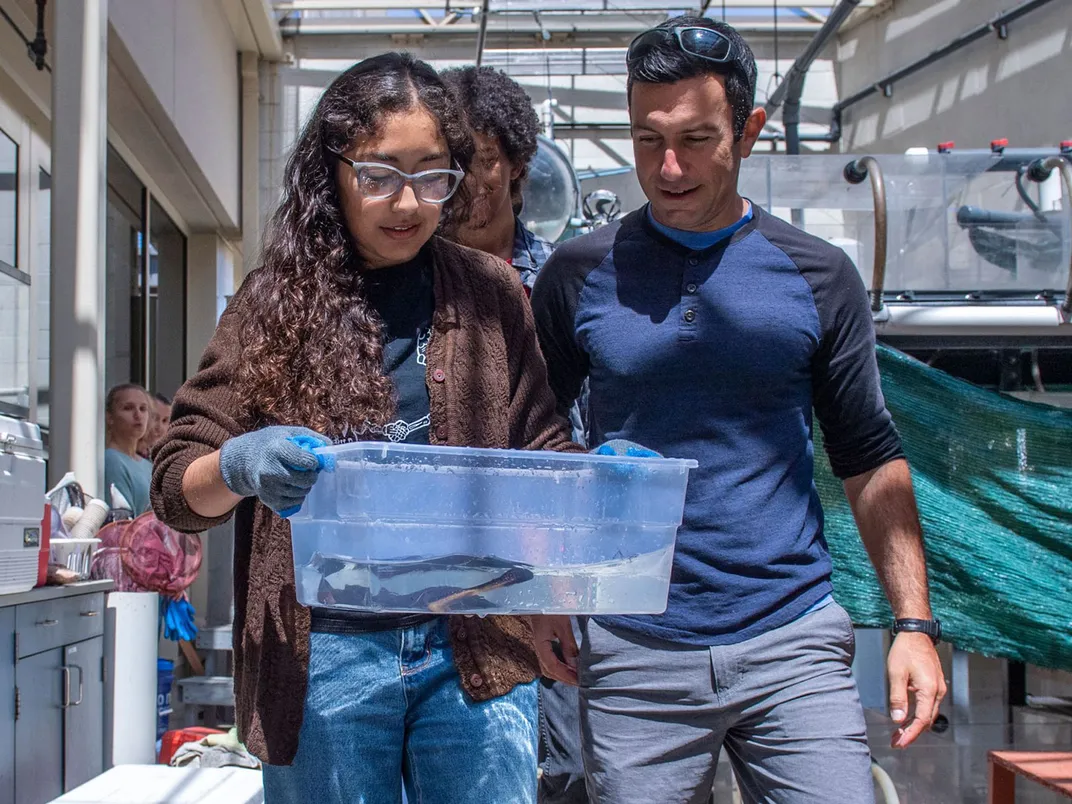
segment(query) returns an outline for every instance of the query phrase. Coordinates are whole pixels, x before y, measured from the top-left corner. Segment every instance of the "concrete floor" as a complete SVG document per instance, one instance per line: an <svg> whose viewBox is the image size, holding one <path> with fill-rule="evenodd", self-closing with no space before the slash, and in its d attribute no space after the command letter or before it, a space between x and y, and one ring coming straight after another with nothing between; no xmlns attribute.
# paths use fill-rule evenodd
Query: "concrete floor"
<svg viewBox="0 0 1072 804"><path fill-rule="evenodd" d="M1020 750L1072 750L1072 718L1027 710L1016 712L1014 726L970 725L941 734L928 733L907 750L895 750L888 747L891 730L883 714L868 710L869 735L873 756L893 780L902 804L987 804L987 751L1011 747ZM1068 804L1068 799L1019 779L1016 804ZM723 757L715 787L714 804L731 804L732 796L728 762ZM885 804L880 793L876 789L876 802ZM851 802L831 802L831 804L855 804Z"/></svg>
<svg viewBox="0 0 1072 804"><path fill-rule="evenodd" d="M975 724L954 726L944 734L929 734L905 751L896 751L887 747L889 728L877 724L868 728L873 756L894 781L902 804L946 804L953 801L968 804L987 804L987 751L996 749L1037 750L1072 750L1072 719L1065 716L1027 709L1015 710L1012 724ZM1054 804L1068 800L1020 779L1017 789L1017 804Z"/></svg>
<svg viewBox="0 0 1072 804"><path fill-rule="evenodd" d="M885 713L871 709L866 710L872 755L895 782L901 804L987 804L987 751L999 749L1072 751L1072 710L1034 706L1012 709L1012 719L1005 703L1006 671L1004 661L971 657L970 691L962 688L956 696L952 690L944 708L951 725L944 733L927 733L907 750L889 749L891 725ZM1029 668L1028 681L1029 702L1043 704L1072 696L1072 674ZM1017 783L1017 804L1068 804L1068 799L1020 779ZM732 804L729 766L723 757L716 784L714 804ZM877 804L883 804L882 796L876 792ZM855 804L851 802L831 802L831 804Z"/></svg>

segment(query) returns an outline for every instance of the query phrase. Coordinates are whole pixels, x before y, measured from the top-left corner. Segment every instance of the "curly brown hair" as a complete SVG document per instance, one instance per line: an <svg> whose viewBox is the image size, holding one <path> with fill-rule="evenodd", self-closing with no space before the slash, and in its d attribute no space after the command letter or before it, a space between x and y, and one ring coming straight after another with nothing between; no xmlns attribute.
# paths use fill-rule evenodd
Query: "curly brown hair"
<svg viewBox="0 0 1072 804"><path fill-rule="evenodd" d="M511 194L519 193L528 174L529 166L538 149L538 136L541 131L540 121L530 97L522 86L501 71L487 66L468 66L443 70L442 78L457 96L460 104L467 112L471 128L484 135L497 138L512 166L521 170L519 176L511 182Z"/></svg>
<svg viewBox="0 0 1072 804"><path fill-rule="evenodd" d="M364 296L360 257L345 222L336 185L336 161L330 152L346 152L359 139L375 135L385 116L421 107L437 120L452 157L460 169L467 171L474 151L471 133L451 94L432 67L409 54L392 52L364 60L337 77L324 93L297 140L285 170L283 198L269 224L260 268L251 274L243 291L242 362L238 379L238 398L256 425L271 423L303 425L337 438L348 425L387 423L396 406L393 387L383 371L383 346L380 320ZM463 186L444 206L439 228L452 228L469 202Z"/></svg>

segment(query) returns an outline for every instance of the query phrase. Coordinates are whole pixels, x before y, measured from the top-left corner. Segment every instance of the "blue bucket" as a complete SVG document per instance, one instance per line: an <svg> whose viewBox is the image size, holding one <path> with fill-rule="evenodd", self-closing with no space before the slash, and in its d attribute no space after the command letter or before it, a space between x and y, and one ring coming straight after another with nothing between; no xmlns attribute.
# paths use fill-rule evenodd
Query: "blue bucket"
<svg viewBox="0 0 1072 804"><path fill-rule="evenodd" d="M169 716L171 712L171 692L174 679L174 661L158 658L157 665L158 682L157 703L158 717L157 738L158 742L168 729Z"/></svg>

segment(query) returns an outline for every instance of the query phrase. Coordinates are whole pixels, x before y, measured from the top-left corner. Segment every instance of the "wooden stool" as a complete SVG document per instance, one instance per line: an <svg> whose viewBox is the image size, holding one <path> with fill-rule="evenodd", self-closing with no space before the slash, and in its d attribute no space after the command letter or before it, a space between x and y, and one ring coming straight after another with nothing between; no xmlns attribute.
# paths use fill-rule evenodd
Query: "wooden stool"
<svg viewBox="0 0 1072 804"><path fill-rule="evenodd" d="M1015 804L1015 778L1018 774L1072 800L1072 752L1042 752L990 751L988 755L989 769L989 804Z"/></svg>

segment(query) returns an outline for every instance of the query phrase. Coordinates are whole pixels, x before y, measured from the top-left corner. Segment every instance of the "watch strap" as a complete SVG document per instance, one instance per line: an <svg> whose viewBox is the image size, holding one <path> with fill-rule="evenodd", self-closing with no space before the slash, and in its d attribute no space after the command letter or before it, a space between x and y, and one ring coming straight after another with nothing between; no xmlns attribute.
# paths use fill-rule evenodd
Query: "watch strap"
<svg viewBox="0 0 1072 804"><path fill-rule="evenodd" d="M940 642L942 633L940 620L936 618L932 620L905 618L905 619L895 619L893 630L895 634L903 632L917 632L925 634L930 637L936 643Z"/></svg>

